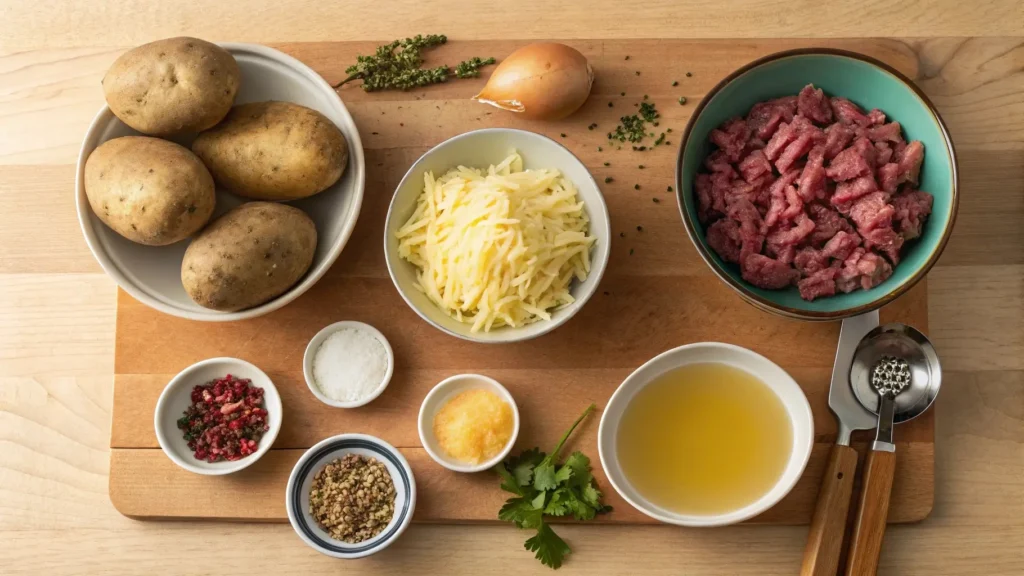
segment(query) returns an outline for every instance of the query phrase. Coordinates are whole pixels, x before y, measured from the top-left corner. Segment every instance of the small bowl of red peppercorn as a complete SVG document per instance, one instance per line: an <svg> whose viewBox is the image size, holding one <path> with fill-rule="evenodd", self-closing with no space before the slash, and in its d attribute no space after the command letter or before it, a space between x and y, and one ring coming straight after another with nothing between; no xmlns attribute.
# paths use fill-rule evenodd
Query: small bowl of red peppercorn
<svg viewBox="0 0 1024 576"><path fill-rule="evenodd" d="M162 450L174 463L189 471L206 475L225 475L241 470L252 464L270 449L280 429L283 411L280 397L271 379L255 365L240 359L223 357L204 360L184 369L169 382L158 399L154 419L156 435Z"/></svg>

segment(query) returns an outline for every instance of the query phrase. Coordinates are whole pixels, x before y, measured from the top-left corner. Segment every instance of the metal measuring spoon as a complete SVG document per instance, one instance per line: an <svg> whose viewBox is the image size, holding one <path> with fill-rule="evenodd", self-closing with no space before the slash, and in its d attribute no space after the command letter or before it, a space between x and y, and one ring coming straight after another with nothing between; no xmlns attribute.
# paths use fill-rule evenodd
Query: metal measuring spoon
<svg viewBox="0 0 1024 576"><path fill-rule="evenodd" d="M866 409L878 415L876 439L866 460L861 497L851 542L846 571L847 576L870 576L876 573L888 512L895 465L895 448L892 430L893 424L908 421L925 412L933 403L941 384L941 369L937 355L931 343L921 332L907 325L895 323L877 327L866 335L857 347L851 367L850 380L855 396Z"/></svg>

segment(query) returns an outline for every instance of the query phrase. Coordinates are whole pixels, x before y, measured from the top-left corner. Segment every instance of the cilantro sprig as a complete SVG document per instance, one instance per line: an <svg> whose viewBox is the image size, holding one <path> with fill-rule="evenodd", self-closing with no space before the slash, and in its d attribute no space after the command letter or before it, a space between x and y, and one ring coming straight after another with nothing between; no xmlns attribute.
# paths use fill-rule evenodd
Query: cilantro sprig
<svg viewBox="0 0 1024 576"><path fill-rule="evenodd" d="M557 463L560 451L571 434L595 407L592 403L563 435L552 452L548 455L535 448L524 451L518 457L509 459L495 468L501 479L501 489L514 495L501 508L498 515L500 520L513 522L518 528L536 530L536 534L525 541L524 547L546 566L557 570L571 550L567 543L545 522L544 516L571 516L580 521L590 520L599 514L611 511L611 506L601 505L601 493L597 488L591 470L589 457L576 450L561 464Z"/></svg>

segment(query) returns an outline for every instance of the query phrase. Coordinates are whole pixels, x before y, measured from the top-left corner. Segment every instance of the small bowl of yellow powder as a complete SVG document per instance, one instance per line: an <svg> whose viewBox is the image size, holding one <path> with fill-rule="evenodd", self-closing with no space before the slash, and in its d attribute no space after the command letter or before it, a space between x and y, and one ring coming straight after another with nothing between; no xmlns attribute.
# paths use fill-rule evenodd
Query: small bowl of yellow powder
<svg viewBox="0 0 1024 576"><path fill-rule="evenodd" d="M520 420L516 403L506 388L492 378L475 374L461 374L443 380L428 393L421 406L418 421L419 435L424 448L433 459L444 467L457 472L477 472L491 468L508 455L518 435Z"/></svg>

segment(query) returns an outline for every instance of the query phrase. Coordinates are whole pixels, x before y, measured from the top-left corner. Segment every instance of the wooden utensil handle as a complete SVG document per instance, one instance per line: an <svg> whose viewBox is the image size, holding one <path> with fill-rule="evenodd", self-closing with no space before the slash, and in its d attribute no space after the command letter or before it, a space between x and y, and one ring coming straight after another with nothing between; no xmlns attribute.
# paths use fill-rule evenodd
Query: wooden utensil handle
<svg viewBox="0 0 1024 576"><path fill-rule="evenodd" d="M801 576L836 576L839 558L852 492L853 483L857 465L857 453L852 447L837 444L833 447L817 498L817 502L804 553Z"/></svg>
<svg viewBox="0 0 1024 576"><path fill-rule="evenodd" d="M877 570L880 553L886 525L894 474L895 458L894 452L872 450L867 456L859 507L851 540L846 572L846 576L874 576Z"/></svg>

